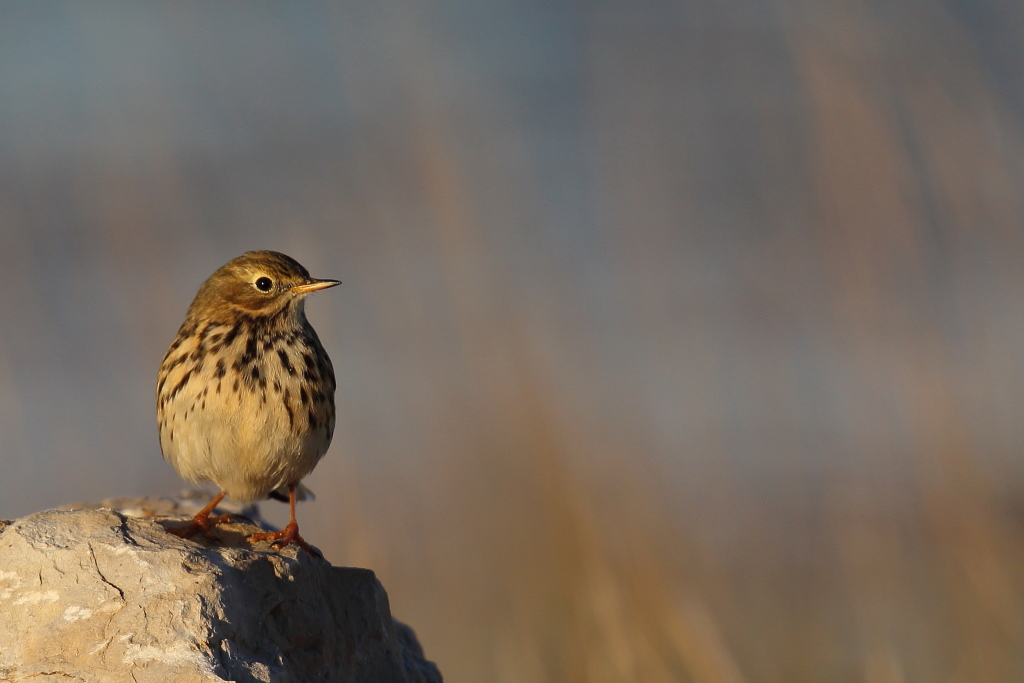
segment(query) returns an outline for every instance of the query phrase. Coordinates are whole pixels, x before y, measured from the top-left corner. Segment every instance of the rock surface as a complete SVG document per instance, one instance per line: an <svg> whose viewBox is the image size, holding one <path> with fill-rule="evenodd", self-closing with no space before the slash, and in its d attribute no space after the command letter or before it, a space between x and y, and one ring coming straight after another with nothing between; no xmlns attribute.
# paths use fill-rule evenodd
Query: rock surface
<svg viewBox="0 0 1024 683"><path fill-rule="evenodd" d="M183 523L180 519L133 517L108 508L43 511L0 526L0 681L179 682L250 681L441 683L437 667L424 659L412 630L392 620L386 593L371 570L336 567L293 546L278 551L245 539L260 529L242 522L219 525L210 539L199 535L188 541L169 534L164 527Z"/></svg>

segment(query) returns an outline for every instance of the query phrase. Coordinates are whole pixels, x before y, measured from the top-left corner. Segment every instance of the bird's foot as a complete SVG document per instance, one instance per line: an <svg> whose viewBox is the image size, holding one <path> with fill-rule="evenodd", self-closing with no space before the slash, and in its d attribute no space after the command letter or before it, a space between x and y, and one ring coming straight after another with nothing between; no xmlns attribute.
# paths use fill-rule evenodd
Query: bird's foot
<svg viewBox="0 0 1024 683"><path fill-rule="evenodd" d="M319 558L324 558L319 550L309 545L298 533L298 525L291 521L283 530L275 532L264 532L253 534L248 537L249 542L271 541L271 546L277 548L282 548L290 543L294 543L312 555Z"/></svg>
<svg viewBox="0 0 1024 683"><path fill-rule="evenodd" d="M248 521L244 516L232 514L219 514L221 515L209 516L209 515L201 517L198 514L187 526L181 527L168 527L167 531L172 534L181 538L188 538L200 532L206 538L213 538L212 533L213 527L219 524L235 521L239 518Z"/></svg>
<svg viewBox="0 0 1024 683"><path fill-rule="evenodd" d="M193 521L186 526L182 527L169 527L165 526L166 531L171 534L183 539L188 538L198 532L203 531L205 534L207 530Z"/></svg>

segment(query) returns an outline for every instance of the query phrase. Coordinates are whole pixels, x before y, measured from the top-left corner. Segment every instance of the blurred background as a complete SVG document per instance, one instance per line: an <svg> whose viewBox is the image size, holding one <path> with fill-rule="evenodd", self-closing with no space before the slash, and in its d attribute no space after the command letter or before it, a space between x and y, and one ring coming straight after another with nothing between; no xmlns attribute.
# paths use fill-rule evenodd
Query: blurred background
<svg viewBox="0 0 1024 683"><path fill-rule="evenodd" d="M249 248L278 249L344 286L312 297L307 310L338 370L339 423L332 448L308 482L319 498L298 511L304 535L335 563L372 567L449 682L992 682L1024 680L1024 45L1024 6L1007 0L449 1L132 3L112 1L0 3L0 519L80 500L178 492L184 484L159 454L154 403L156 370L199 284L218 266ZM263 510L281 522L285 507L270 501Z"/></svg>

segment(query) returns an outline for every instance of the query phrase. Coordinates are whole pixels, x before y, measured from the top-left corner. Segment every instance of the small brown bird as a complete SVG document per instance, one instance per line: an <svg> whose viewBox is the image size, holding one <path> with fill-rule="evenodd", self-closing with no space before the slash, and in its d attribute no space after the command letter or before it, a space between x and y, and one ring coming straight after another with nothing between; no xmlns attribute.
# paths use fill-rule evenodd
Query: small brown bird
<svg viewBox="0 0 1024 683"><path fill-rule="evenodd" d="M203 530L225 518L209 516L226 494L240 503L274 496L282 499L286 488L292 517L283 531L251 535L251 541L271 540L280 547L293 542L314 553L298 533L295 511L296 498L303 499L307 490L298 483L311 472L329 447L335 424L335 379L331 361L304 313L304 298L312 292L340 284L337 280L313 279L305 268L289 256L274 251L250 251L222 266L203 283L188 310L187 316L163 359L158 375L157 412L162 453L180 475L194 483L211 481L222 490L184 529L173 532L184 537Z"/></svg>

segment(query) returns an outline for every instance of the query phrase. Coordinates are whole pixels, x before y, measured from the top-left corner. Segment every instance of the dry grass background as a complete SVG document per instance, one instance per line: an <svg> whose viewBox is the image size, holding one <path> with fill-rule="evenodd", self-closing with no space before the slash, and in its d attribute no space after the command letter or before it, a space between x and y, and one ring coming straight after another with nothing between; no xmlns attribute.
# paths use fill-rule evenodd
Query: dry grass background
<svg viewBox="0 0 1024 683"><path fill-rule="evenodd" d="M174 3L3 3L0 7L0 518L76 500L175 491L181 484L159 456L152 405L156 368L198 284L218 265L248 248L278 248L345 286L314 298L308 309L338 369L340 418L335 444L309 482L320 498L299 511L305 534L335 562L373 567L388 587L396 615L411 623L450 681L991 682L1024 680L1023 268L1024 10L1003 0L576 2Z"/></svg>

